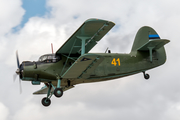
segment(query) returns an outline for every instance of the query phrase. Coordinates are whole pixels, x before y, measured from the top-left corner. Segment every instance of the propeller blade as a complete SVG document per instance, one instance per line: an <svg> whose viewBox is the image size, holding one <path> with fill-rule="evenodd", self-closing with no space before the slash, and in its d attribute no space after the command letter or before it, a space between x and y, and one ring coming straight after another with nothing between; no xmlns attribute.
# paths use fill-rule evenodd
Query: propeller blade
<svg viewBox="0 0 180 120"><path fill-rule="evenodd" d="M20 68L19 62L18 51L16 51L16 55L17 63L17 67Z"/></svg>
<svg viewBox="0 0 180 120"><path fill-rule="evenodd" d="M17 77L17 74L15 74L14 73L13 78L14 83Z"/></svg>
<svg viewBox="0 0 180 120"><path fill-rule="evenodd" d="M22 93L22 89L21 80L19 78L19 83L20 95Z"/></svg>

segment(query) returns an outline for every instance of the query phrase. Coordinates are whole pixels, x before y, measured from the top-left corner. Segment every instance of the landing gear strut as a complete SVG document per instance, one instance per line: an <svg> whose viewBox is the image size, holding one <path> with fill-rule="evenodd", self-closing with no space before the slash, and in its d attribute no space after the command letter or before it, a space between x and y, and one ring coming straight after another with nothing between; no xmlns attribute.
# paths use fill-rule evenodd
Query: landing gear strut
<svg viewBox="0 0 180 120"><path fill-rule="evenodd" d="M53 93L54 92L51 92L52 85L53 84L49 83L45 85L49 88L48 90L47 97L44 97L41 102L43 105L47 107L48 106L51 104L51 100L50 99Z"/></svg>
<svg viewBox="0 0 180 120"><path fill-rule="evenodd" d="M146 79L146 80L150 78L150 75L145 73L145 71L143 71L144 78Z"/></svg>
<svg viewBox="0 0 180 120"><path fill-rule="evenodd" d="M63 95L63 91L61 87L61 80L59 76L58 78L57 85L56 89L51 83L51 82L45 84L48 88L48 90L47 97L43 98L41 102L43 105L47 107L48 106L52 103L51 102L50 98L51 98L53 94L57 97L59 98L60 97ZM51 90L52 86L54 90Z"/></svg>
<svg viewBox="0 0 180 120"><path fill-rule="evenodd" d="M60 89L61 84L61 80L60 77L58 77L57 88L55 88L54 93L55 96L59 98L60 97L63 95L63 91L61 87Z"/></svg>

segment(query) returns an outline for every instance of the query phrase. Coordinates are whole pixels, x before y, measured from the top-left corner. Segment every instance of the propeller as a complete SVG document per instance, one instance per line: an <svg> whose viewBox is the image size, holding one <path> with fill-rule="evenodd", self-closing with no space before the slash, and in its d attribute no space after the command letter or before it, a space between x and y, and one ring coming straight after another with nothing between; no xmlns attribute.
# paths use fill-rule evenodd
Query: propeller
<svg viewBox="0 0 180 120"><path fill-rule="evenodd" d="M20 95L22 93L22 89L20 77L22 70L19 63L18 51L16 51L16 55L17 65L18 69L17 69L15 74L13 75L13 79L14 83L17 77L18 74L19 76L19 83Z"/></svg>
<svg viewBox="0 0 180 120"><path fill-rule="evenodd" d="M16 51L16 57L17 65L18 69L17 70L15 74L14 72L13 78L14 83L16 79L18 74L19 74L19 69L20 67L19 62L18 51Z"/></svg>

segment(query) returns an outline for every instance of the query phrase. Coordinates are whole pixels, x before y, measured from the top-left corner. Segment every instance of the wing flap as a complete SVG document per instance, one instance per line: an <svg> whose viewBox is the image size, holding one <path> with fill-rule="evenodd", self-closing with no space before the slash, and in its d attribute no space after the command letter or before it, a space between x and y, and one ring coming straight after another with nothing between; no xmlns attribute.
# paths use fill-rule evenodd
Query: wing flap
<svg viewBox="0 0 180 120"><path fill-rule="evenodd" d="M62 78L68 78L66 79L77 78L88 78L93 71L104 59L103 57L98 55L92 54L86 54L82 56L76 61L74 63L62 76Z"/></svg>
<svg viewBox="0 0 180 120"><path fill-rule="evenodd" d="M170 42L169 40L165 39L153 39L155 40L150 40L139 48L138 51L149 51L149 49L155 50L160 48L164 46L166 44Z"/></svg>

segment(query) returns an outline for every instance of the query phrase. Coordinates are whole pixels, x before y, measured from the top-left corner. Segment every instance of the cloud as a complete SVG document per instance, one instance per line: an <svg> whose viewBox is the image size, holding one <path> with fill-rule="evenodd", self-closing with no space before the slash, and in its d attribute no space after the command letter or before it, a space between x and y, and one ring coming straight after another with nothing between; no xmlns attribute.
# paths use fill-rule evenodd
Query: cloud
<svg viewBox="0 0 180 120"><path fill-rule="evenodd" d="M37 105L30 102L26 103L28 104L24 104L23 108L18 111L13 118L13 120L22 120L26 119L27 120L37 119L41 119L46 115L42 113L40 109L41 108L37 106ZM35 108L37 109L34 109Z"/></svg>
<svg viewBox="0 0 180 120"><path fill-rule="evenodd" d="M20 24L22 18L25 12L21 7L22 3L20 0L5 0L7 1L0 0L1 4L0 5L0 45L1 43L0 51L0 55L5 51L7 51L7 47L4 47L9 45L9 42L6 36L8 33L12 32L12 28L18 25L19 24Z"/></svg>
<svg viewBox="0 0 180 120"><path fill-rule="evenodd" d="M5 34L11 31L11 29L19 24L20 24L22 17L23 16L25 12L21 7L22 3L21 0L5 0L7 1L0 0L1 4L0 5L0 27L1 25L0 30L0 35L4 35ZM1 38L3 36L0 37Z"/></svg>
<svg viewBox="0 0 180 120"><path fill-rule="evenodd" d="M0 102L0 114L1 112L0 119L2 120L6 120L8 117L9 113L8 109L4 104Z"/></svg>
<svg viewBox="0 0 180 120"><path fill-rule="evenodd" d="M29 119L75 119L121 119L130 120L134 119L141 120L150 120L154 119L163 120L177 120L180 118L179 113L180 100L179 93L180 93L178 76L179 72L179 42L179 25L180 17L178 13L180 9L178 5L179 1L175 0L169 1L157 0L150 1L138 0L121 0L117 1L113 0L111 2L102 0L97 1L93 0L86 1L80 0L74 1L60 0L62 1L52 0L48 0L46 5L52 8L52 10L49 15L41 17L34 17L30 18L23 28L16 32L12 31L13 27L18 26L20 23L25 12L21 6L21 1L16 0L15 2L9 1L1 1L0 14L0 38L1 45L0 49L1 73L1 91L6 90L6 93L2 92L0 94L3 98L0 108L4 113L4 119L6 120L8 115L14 120ZM152 26L160 34L161 38L166 38L172 40L169 44L165 46L167 53L167 61L163 66L147 71L151 76L150 81L145 81L142 74L139 74L123 78L105 82L77 85L72 89L64 93L63 97L59 99L52 97L52 103L50 107L46 108L41 105L41 99L47 95L38 96L34 96L31 94L42 86L33 86L28 82L22 82L23 90L22 95L19 95L18 82L12 83L12 76L17 67L16 66L15 51L18 49L20 61L29 60L34 61L38 59L42 54L51 53L51 43L54 43L54 52L72 35L85 20L90 18L97 18L109 20L115 22L116 26L95 46L91 52L104 52L108 46L112 52L118 53L129 53L136 33L140 27L147 25ZM3 14L5 10L7 14Z"/></svg>

